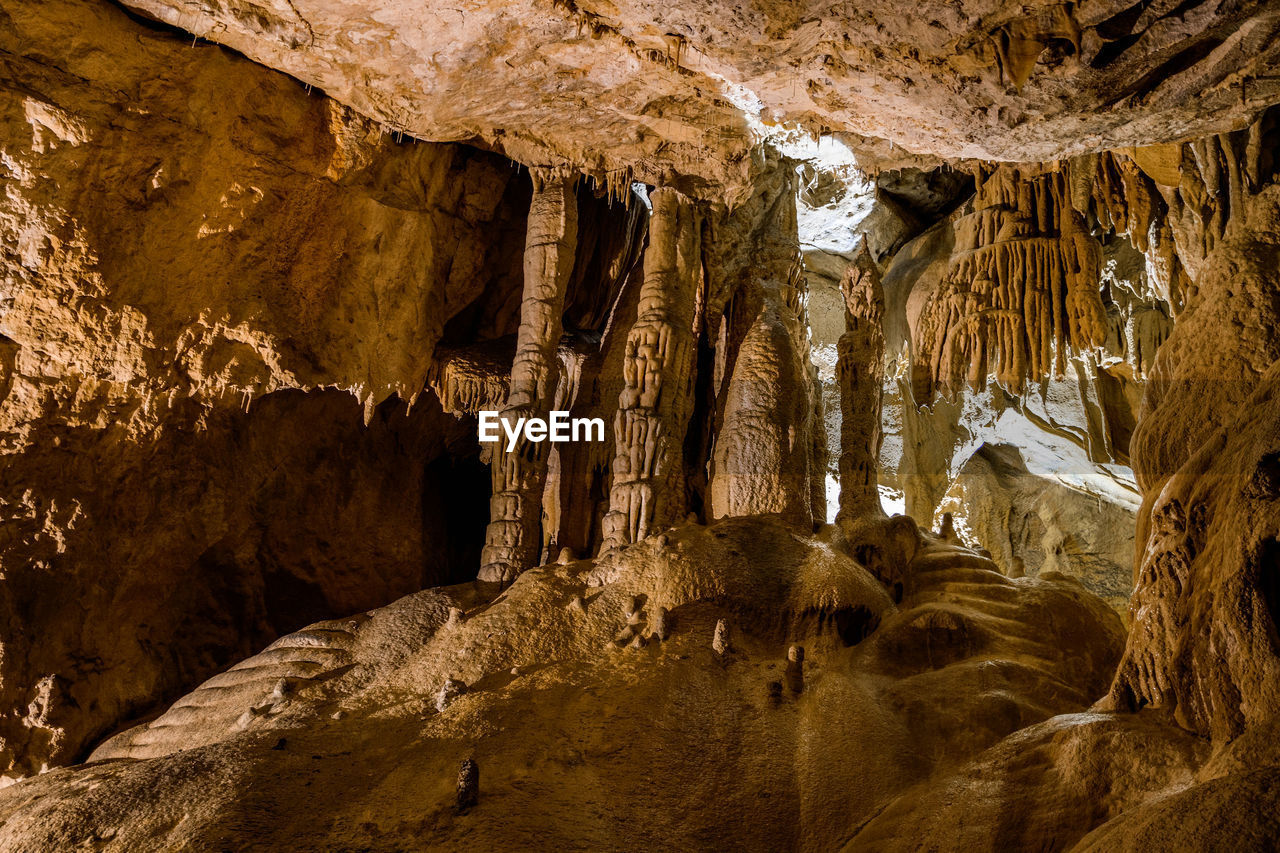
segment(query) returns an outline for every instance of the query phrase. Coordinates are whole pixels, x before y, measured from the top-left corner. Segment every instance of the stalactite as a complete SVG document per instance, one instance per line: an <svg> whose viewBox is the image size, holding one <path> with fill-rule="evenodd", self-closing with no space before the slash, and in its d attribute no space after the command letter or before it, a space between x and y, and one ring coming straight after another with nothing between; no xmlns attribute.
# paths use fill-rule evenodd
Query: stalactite
<svg viewBox="0 0 1280 853"><path fill-rule="evenodd" d="M1020 391L1025 379L1062 372L1069 349L1082 350L1101 344L1107 332L1105 310L1098 292L1100 244L1086 229L1086 219L1074 206L1068 165L1027 176L1014 167L1002 166L980 182L973 211L954 222L956 244L948 274L917 322L913 376L916 400L927 403L938 389L951 393L963 384L981 388L990 372L1007 388Z"/></svg>
<svg viewBox="0 0 1280 853"><path fill-rule="evenodd" d="M502 408L507 398L510 373L510 359L502 356L497 347L484 345L461 348L436 347L426 381L439 399L444 410L456 415L473 415L482 410L497 410Z"/></svg>
<svg viewBox="0 0 1280 853"><path fill-rule="evenodd" d="M604 550L620 547L667 527L683 517L686 508L682 447L692 407L694 349L693 314L701 279L700 216L694 204L674 189L664 187L653 191L649 245L644 256L644 272L637 318L627 339L623 368L623 385L614 422L616 452L612 464L610 508L603 522Z"/></svg>
<svg viewBox="0 0 1280 853"><path fill-rule="evenodd" d="M839 519L883 514L878 491L877 463L881 442L881 412L885 350L883 326L884 298L879 271L863 237L857 254L840 283L845 303L845 332L838 341L837 379L841 404L841 453L838 464L840 481Z"/></svg>
<svg viewBox="0 0 1280 853"><path fill-rule="evenodd" d="M573 179L560 174L533 170L534 193L529 211L524 260L524 286L519 327L508 396L501 416L510 422L522 417L546 417L554 400L559 371L557 352L561 336L564 301L575 255L577 228L577 202ZM502 444L493 446L491 463L492 489L489 524L478 577L482 580L506 582L535 563L540 550L541 501L546 474L548 444L522 441L509 453Z"/></svg>

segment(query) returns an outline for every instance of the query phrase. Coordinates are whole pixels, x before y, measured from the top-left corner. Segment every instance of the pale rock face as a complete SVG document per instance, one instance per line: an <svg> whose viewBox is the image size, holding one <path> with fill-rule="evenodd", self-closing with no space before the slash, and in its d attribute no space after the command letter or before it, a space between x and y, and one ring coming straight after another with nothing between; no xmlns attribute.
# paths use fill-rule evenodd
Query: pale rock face
<svg viewBox="0 0 1280 853"><path fill-rule="evenodd" d="M1070 486L1059 479L1028 472L1021 448L1009 444L984 444L964 461L938 506L934 516L940 525L943 514L950 514L961 537L971 545L987 549L1002 572L1010 577L1033 576L1055 573L1072 576L1127 618L1131 588L1137 489L1092 493L1082 485Z"/></svg>

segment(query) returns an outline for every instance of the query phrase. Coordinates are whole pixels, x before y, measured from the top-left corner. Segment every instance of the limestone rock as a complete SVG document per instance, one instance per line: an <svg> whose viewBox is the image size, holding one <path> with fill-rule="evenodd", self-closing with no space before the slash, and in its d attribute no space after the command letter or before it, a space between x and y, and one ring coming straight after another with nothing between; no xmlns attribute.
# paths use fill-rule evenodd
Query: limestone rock
<svg viewBox="0 0 1280 853"><path fill-rule="evenodd" d="M615 847L645 825L675 846L694 846L709 833L745 849L790 849L802 838L851 837L892 798L961 767L1008 734L1056 714L1081 711L1105 684L1121 645L1119 621L1107 607L1071 582L1005 578L960 551L925 546L908 570L913 589L896 610L870 575L826 541L796 534L777 519L761 518L682 529L690 558L658 559L640 545L596 562L602 571L618 570L597 592L608 603L585 623L560 604L580 582L571 569L552 565L525 572L496 600L468 604L472 616L454 631L433 630L447 615L446 598L419 593L371 616L355 637L381 626L381 640L353 645L350 674L297 691L288 711L241 731L227 731L223 713L184 702L186 737L161 755L156 741L134 761L95 761L83 767L57 770L0 791L0 849L57 849L95 836L104 850L248 843L283 850L340 848L374 836L387 846L507 846L534 833L545 842ZM669 603L688 627L663 643L664 654L637 664L600 651L624 602L640 593ZM791 645L807 650L804 702L820 713L784 714L761 692ZM445 819L455 808L460 738L485 770L483 808L499 809L504 819ZM422 715L423 686L448 677L495 686L469 695L465 713ZM672 792L753 802L753 821L721 807L669 813ZM721 668L704 646L720 618L735 623L735 667ZM230 818L244 808L247 791L274 819L246 824ZM847 630L858 607L878 615L880 626L864 637ZM696 764L669 743L672 730L702 746ZM605 801L611 805L596 822L566 820ZM315 712L337 699L348 713L338 720ZM638 763L667 781L662 787L631 771ZM404 639L413 647L406 658L384 651ZM612 736L622 728L631 734L626 750L619 751ZM287 727L289 749L270 749ZM171 821L168 808L184 810L185 820ZM514 681L505 676L513 665L526 673ZM421 698L387 704L389 695Z"/></svg>
<svg viewBox="0 0 1280 853"><path fill-rule="evenodd" d="M1241 126L1252 112L1278 99L1278 85L1265 71L1276 62L1280 18L1267 4L1156 6L1111 2L1072 6L1058 3L930 2L908 14L888 0L802 12L778 3L659 4L645 1L548 3L517 9L491 1L457 9L441 2L409 8L391 0L343 3L326 0L275 0L254 4L248 15L236 4L199 6L177 0L129 0L130 7L293 75L396 130L437 141L479 139L525 163L571 162L604 179L655 183L670 173L687 193L699 186L731 187L730 196L741 201L751 172L751 120L834 129L873 158L888 161L906 151L955 158L1046 160L1109 148L1152 145Z"/></svg>
<svg viewBox="0 0 1280 853"><path fill-rule="evenodd" d="M1002 573L1011 577L1032 576L1053 572L1074 577L1127 618L1131 590L1137 492L1090 493L1080 486L1073 488L1053 479L1029 472L1020 452L1015 446L983 444L959 469L936 512L953 517L973 545L988 549Z"/></svg>
<svg viewBox="0 0 1280 853"><path fill-rule="evenodd" d="M436 695L435 705L436 711L443 714L455 700L468 692L467 685L461 680L450 678L445 680Z"/></svg>

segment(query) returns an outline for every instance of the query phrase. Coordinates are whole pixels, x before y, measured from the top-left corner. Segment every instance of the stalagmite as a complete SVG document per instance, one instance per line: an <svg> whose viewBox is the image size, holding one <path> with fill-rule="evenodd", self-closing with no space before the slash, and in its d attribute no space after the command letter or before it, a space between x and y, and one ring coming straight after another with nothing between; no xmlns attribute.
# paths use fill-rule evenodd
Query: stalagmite
<svg viewBox="0 0 1280 853"><path fill-rule="evenodd" d="M807 527L813 521L813 501L810 482L822 466L812 458L814 449L808 438L813 427L816 392L810 379L806 347L801 342L808 332L797 310L804 290L798 267L786 285L770 282L734 298L751 300L759 309L740 345L726 392L719 437L714 447L713 472L709 486L712 518L774 512Z"/></svg>
<svg viewBox="0 0 1280 853"><path fill-rule="evenodd" d="M883 326L884 299L879 272L863 238L857 256L840 282L845 304L845 333L839 338L837 373L841 404L841 454L839 459L840 499L839 518L883 514L878 491L877 464L881 443L881 412L885 350Z"/></svg>
<svg viewBox="0 0 1280 853"><path fill-rule="evenodd" d="M799 250L794 170L779 163L735 221L717 229L710 249L728 261L730 245L749 258L745 279L711 276L710 311L714 317L719 298L729 299L721 344L717 348L717 394L711 469L707 495L711 518L775 513L805 528L825 518L825 440L813 440L822 433L821 399L809 349L808 286Z"/></svg>
<svg viewBox="0 0 1280 853"><path fill-rule="evenodd" d="M572 179L559 174L533 171L534 193L530 208L524 258L524 285L520 322L507 402L501 417L511 423L522 417L545 417L553 404L559 375L558 348L562 330L562 315L567 285L574 260L577 230L577 202ZM522 571L536 564L540 550L541 499L546 478L548 443L523 441L511 452L495 445L491 466L492 483L491 512L478 578L487 581L509 582Z"/></svg>
<svg viewBox="0 0 1280 853"><path fill-rule="evenodd" d="M785 669L785 676L788 689L793 693L801 693L804 688L804 669L805 651L803 646L791 645L788 650L787 663Z"/></svg>
<svg viewBox="0 0 1280 853"><path fill-rule="evenodd" d="M449 678L442 685L436 695L435 706L438 712L442 713L459 697L467 693L467 685L460 680Z"/></svg>
<svg viewBox="0 0 1280 853"><path fill-rule="evenodd" d="M649 626L651 631L651 639L655 641L664 641L669 638L672 627L672 617L666 607L659 607L655 610Z"/></svg>
<svg viewBox="0 0 1280 853"><path fill-rule="evenodd" d="M692 327L698 290L701 283L700 218L694 203L673 189L663 187L653 191L650 242L644 257L644 276L637 318L628 336L623 367L623 385L614 422L616 451L612 464L611 506L603 521L603 551L628 545L676 523L686 512L682 446L691 413L695 341Z"/></svg>
<svg viewBox="0 0 1280 853"><path fill-rule="evenodd" d="M725 619L719 619L715 626L712 642L712 649L718 655L723 656L730 652L732 647L731 645L729 625Z"/></svg>
<svg viewBox="0 0 1280 853"><path fill-rule="evenodd" d="M478 805L479 793L479 770L477 762L472 758L467 758L462 761L459 768L456 790L456 808L460 813Z"/></svg>

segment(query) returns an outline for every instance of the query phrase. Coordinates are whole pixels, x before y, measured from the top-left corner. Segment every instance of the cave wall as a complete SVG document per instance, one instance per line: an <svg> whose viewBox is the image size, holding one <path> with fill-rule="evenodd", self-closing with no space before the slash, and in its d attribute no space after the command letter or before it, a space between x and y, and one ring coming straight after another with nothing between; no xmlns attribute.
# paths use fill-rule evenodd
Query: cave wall
<svg viewBox="0 0 1280 853"><path fill-rule="evenodd" d="M2 403L4 526L0 599L10 627L0 671L3 772L15 778L74 759L101 736L280 634L320 618L366 610L423 587L475 578L484 523L510 497L491 494L495 457L476 444L473 415L480 407L507 409L517 340L538 338L542 361L554 361L539 403L607 421L606 441L548 450L545 481L523 485L529 541L502 581L558 555L616 548L684 518L779 512L806 526L825 517L822 447L796 236L794 167L775 153L763 154L757 187L734 209L660 186L646 200L625 181L584 181L560 169L560 197L579 219L575 239L557 262L556 327L548 334L523 306L542 240L531 224L543 179L492 153L401 137L289 78L100 2L5 5L0 20L5 186L0 222L5 227ZM768 392L776 382L795 389L789 401Z"/></svg>
<svg viewBox="0 0 1280 853"><path fill-rule="evenodd" d="M1276 226L1280 212L1274 113L1264 113L1247 130L1198 141L1168 154L1176 169L1145 172L1153 187L1157 212L1167 215L1184 278L1185 300L1169 339L1158 352L1133 439L1133 464L1145 497L1137 529L1143 548L1135 570L1134 629L1110 695L1117 708L1155 706L1173 715L1182 726L1221 742L1272 724L1280 674L1275 585L1276 498L1274 468L1278 447L1274 402L1280 296Z"/></svg>
<svg viewBox="0 0 1280 853"><path fill-rule="evenodd" d="M446 321L484 291L517 287L525 208L509 202L527 191L506 160L459 147L402 142L297 82L227 52L138 22L108 3L6 4L0 14L0 147L4 172L0 400L0 559L5 635L0 667L0 773L20 776L72 758L105 729L146 710L272 638L318 618L370 609L423 586L454 579L470 548L436 493L449 486L459 506L483 509L487 496L453 489L454 472L478 465L473 429L443 412L423 383Z"/></svg>

